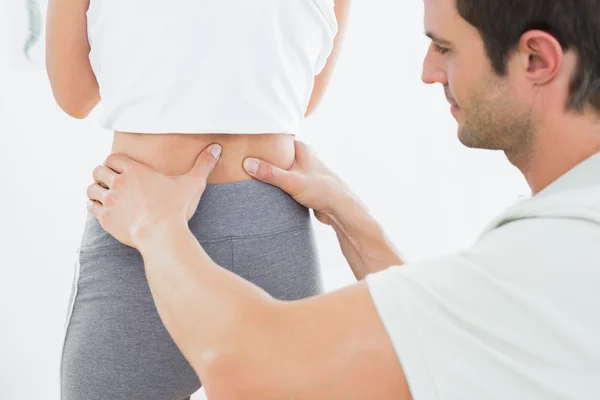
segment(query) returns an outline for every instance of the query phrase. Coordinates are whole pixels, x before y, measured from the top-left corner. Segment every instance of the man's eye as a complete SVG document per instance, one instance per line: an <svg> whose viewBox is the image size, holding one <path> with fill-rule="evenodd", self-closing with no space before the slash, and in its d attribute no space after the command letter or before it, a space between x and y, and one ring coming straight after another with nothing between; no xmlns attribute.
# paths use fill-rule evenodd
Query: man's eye
<svg viewBox="0 0 600 400"><path fill-rule="evenodd" d="M439 45L434 43L434 50L442 55L447 53L450 49L440 46Z"/></svg>

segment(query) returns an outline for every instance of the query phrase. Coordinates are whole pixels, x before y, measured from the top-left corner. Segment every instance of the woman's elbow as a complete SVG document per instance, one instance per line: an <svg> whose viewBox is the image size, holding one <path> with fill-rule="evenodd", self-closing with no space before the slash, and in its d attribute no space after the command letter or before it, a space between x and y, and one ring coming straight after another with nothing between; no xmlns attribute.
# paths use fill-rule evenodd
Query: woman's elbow
<svg viewBox="0 0 600 400"><path fill-rule="evenodd" d="M61 110L71 117L77 119L83 119L87 118L97 105L99 102L99 98L90 96L80 97L75 98L74 96L64 97L58 96L55 92L55 99L57 103Z"/></svg>
<svg viewBox="0 0 600 400"><path fill-rule="evenodd" d="M75 80L62 75L52 74L50 69L48 75L53 96L60 109L70 116L77 119L84 119L93 111L100 101L99 87L94 77L93 81L79 78Z"/></svg>
<svg viewBox="0 0 600 400"><path fill-rule="evenodd" d="M315 89L308 105L305 112L305 118L308 118L313 115L313 113L317 110L321 103L323 99L324 93L324 91L322 87L315 87Z"/></svg>
<svg viewBox="0 0 600 400"><path fill-rule="evenodd" d="M66 106L59 105L62 110L68 115L73 118L77 119L82 120L88 117L92 110L91 109L89 110L77 108Z"/></svg>

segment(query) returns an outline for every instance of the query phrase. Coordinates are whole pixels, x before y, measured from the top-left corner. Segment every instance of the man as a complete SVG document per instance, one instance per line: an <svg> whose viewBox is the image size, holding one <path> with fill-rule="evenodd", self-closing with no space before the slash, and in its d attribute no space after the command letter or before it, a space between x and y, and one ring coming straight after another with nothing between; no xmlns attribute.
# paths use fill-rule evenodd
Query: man
<svg viewBox="0 0 600 400"><path fill-rule="evenodd" d="M165 325L202 380L210 399L543 399L600 399L600 231L600 26L597 22L600 0L532 0L499 3L495 0L425 0L425 29L432 42L423 66L423 81L442 84L459 126L459 139L468 147L501 150L522 171L532 190L533 198L518 204L493 221L475 245L467 251L413 265L404 264L375 221L345 185L302 144L297 142L297 163L291 171L283 171L257 160L246 160L245 167L250 176L282 188L302 204L315 210L316 217L336 230L343 252L360 283L333 293L296 302L278 302L258 288L214 264L188 230L187 220L197 206L198 194L220 155L220 146L213 145L199 156L196 166L184 177L167 177L122 156L112 156L93 173L97 183L89 187L90 211L114 237L140 250L156 304Z"/></svg>

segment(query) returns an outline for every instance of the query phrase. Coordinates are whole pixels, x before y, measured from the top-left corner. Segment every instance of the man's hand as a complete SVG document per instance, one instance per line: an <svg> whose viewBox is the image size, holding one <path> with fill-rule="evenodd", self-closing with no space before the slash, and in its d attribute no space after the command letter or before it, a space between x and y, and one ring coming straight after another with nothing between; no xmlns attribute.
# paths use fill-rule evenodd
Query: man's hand
<svg viewBox="0 0 600 400"><path fill-rule="evenodd" d="M375 272L393 265L399 265L403 263L399 254L388 240L381 226L375 221L366 208L350 190L345 183L324 165L305 143L295 141L296 161L290 171L281 169L261 160L247 158L244 162L244 168L248 174L256 179L277 187L288 193L299 203L314 210L315 216L320 222L332 226L336 233L342 250L357 279L361 280L369 273Z"/></svg>
<svg viewBox="0 0 600 400"><path fill-rule="evenodd" d="M87 193L89 200L88 211L97 218L104 229L118 240L127 245L137 248L136 241L142 235L148 234L158 225L165 222L173 222L185 226L196 210L206 187L207 179L217 163L221 153L221 146L214 144L205 149L199 156L193 168L187 174L175 177L169 177L154 170L123 155L115 154L108 157L103 165L97 167L93 173L95 183L89 186Z"/></svg>
<svg viewBox="0 0 600 400"><path fill-rule="evenodd" d="M264 161L253 158L246 158L243 165L246 172L254 178L277 187L289 194L299 203L306 207L314 210L316 218L321 222L328 225L332 225L332 215L335 210L337 202L343 197L353 197L345 183L323 164L312 150L305 143L295 140L295 147L296 160L294 165L289 171L274 166Z"/></svg>

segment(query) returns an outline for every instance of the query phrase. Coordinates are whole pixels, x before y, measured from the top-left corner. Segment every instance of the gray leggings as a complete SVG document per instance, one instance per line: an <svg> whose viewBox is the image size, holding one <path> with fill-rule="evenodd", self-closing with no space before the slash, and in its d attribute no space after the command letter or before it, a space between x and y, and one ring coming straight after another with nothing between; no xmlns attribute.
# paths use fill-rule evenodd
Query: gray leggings
<svg viewBox="0 0 600 400"><path fill-rule="evenodd" d="M88 216L78 256L61 364L61 400L185 400L200 388L199 379L172 340L161 321L155 307L144 272L142 259L138 251L122 244L104 231L95 218ZM290 300L308 297L322 292L321 279L309 211L277 188L253 180L227 184L209 185L202 199L198 210L190 222L190 228L210 257L218 264L263 288L276 298Z"/></svg>

